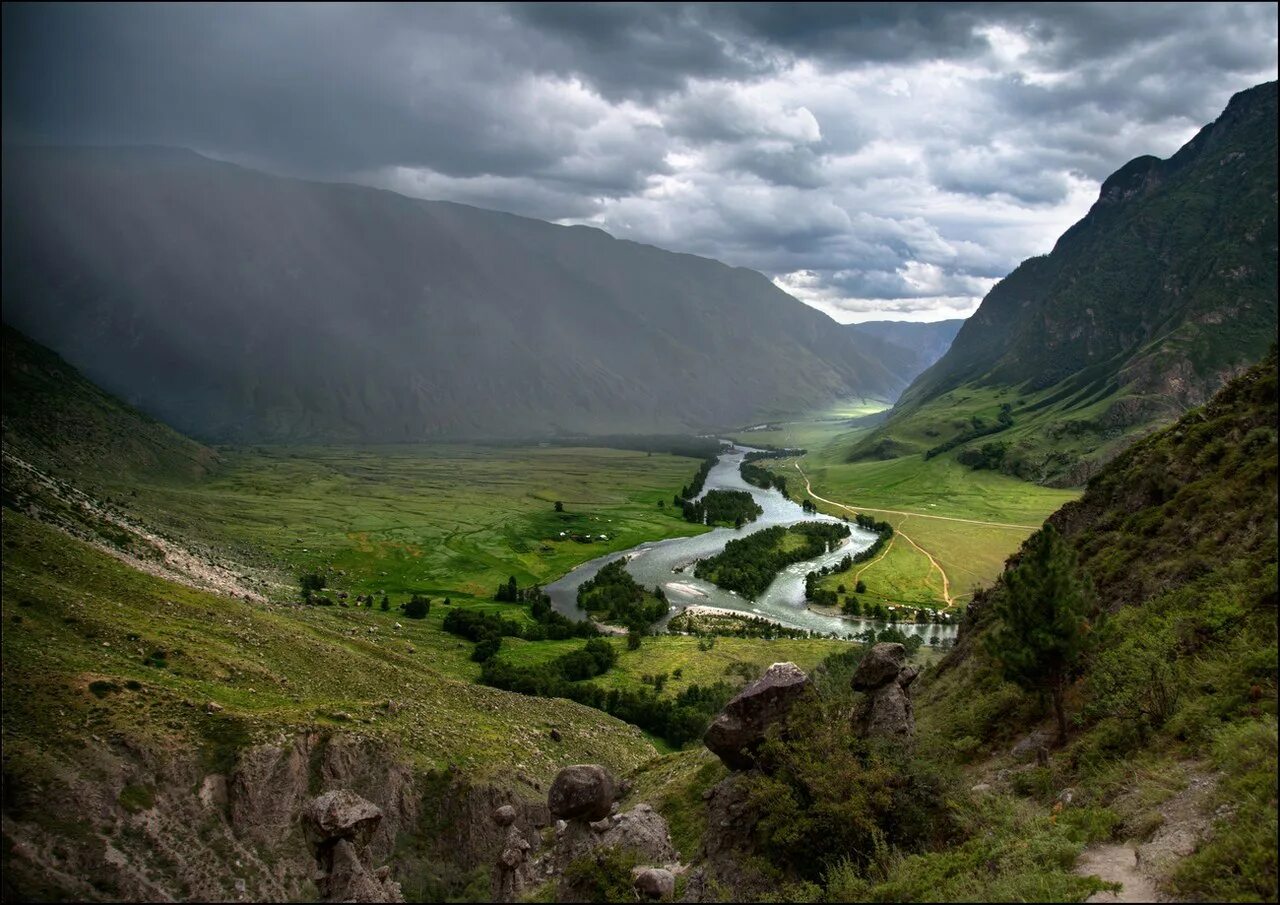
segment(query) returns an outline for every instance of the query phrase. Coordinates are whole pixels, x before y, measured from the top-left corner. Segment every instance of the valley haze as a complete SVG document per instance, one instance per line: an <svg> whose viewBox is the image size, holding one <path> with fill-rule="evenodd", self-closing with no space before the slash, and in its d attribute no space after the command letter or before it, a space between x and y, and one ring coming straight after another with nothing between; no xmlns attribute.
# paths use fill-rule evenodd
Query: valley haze
<svg viewBox="0 0 1280 905"><path fill-rule="evenodd" d="M1274 3L4 4L0 120L0 901L557 902L1276 901L1278 890L1278 440L1277 12Z"/></svg>

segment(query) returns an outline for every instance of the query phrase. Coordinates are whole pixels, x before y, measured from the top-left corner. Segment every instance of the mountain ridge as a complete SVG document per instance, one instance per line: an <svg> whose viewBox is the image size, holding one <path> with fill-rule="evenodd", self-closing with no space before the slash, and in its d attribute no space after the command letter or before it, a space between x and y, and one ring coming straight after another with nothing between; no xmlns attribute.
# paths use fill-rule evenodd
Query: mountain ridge
<svg viewBox="0 0 1280 905"><path fill-rule="evenodd" d="M1060 237L1050 254L1028 259L994 287L959 332L947 353L905 389L885 427L853 449L854 458L968 448L971 462L1035 480L1078 485L1130 439L1204 402L1225 382L1262 357L1276 329L1276 82L1270 82L1237 94L1224 111L1170 158L1136 157L1103 182L1098 199L1087 214ZM989 436L1016 426L1023 428L993 442Z"/></svg>
<svg viewBox="0 0 1280 905"><path fill-rule="evenodd" d="M593 227L568 227L450 202L432 202L360 186L285 179L185 152L130 149L6 150L5 240L6 321L64 356L96 383L192 436L223 440L395 440L702 429L807 409L849 397L894 398L907 381L877 358L876 344L844 336L828 317L787 295L758 272L615 237Z"/></svg>

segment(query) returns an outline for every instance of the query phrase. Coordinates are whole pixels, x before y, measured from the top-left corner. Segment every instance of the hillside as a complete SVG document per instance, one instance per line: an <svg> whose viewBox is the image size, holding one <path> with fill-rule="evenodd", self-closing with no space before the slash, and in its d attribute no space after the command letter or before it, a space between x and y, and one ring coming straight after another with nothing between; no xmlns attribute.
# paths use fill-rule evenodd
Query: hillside
<svg viewBox="0 0 1280 905"><path fill-rule="evenodd" d="M1081 500L1068 504L1048 520L1078 557L1078 570L1094 587L1096 607L1066 698L1070 737L1043 768L1013 767L1025 775L1010 784L1040 802L1062 801L1063 789L1073 789L1068 809L1092 809L1108 829L1097 841L1139 851L1139 866L1163 891L1192 900L1245 901L1275 898L1275 806L1277 675L1277 364L1274 348L1267 358L1173 425L1133 445L1095 476ZM986 751L1003 752L1045 716L1044 701L1002 679L996 657L986 642L1000 622L994 615L1008 580L1010 571L972 607L959 645L922 689L919 706L933 749L971 761ZM1170 858L1170 833L1191 834L1176 846L1181 856Z"/></svg>
<svg viewBox="0 0 1280 905"><path fill-rule="evenodd" d="M7 149L4 156L3 283L6 322L58 352L100 386L189 435L222 441L345 440L390 442L445 437L512 437L702 429L821 407L854 396L893 399L907 381L878 361L875 344L843 332L828 317L785 294L757 272L614 238L594 228L567 227L451 203L414 200L381 190L279 178L172 149Z"/></svg>
<svg viewBox="0 0 1280 905"><path fill-rule="evenodd" d="M1207 400L1228 379L1262 357L1275 334L1277 309L1276 178L1276 82L1236 94L1222 115L1167 160L1141 156L1104 181L1099 199L1084 219L1065 232L1049 255L1028 260L993 288L959 332L949 351L905 390L886 426L853 449L854 458L884 458L917 452L958 453L967 464L1060 485L1080 484L1133 438Z"/></svg>
<svg viewBox="0 0 1280 905"><path fill-rule="evenodd" d="M199 477L217 466L218 454L131 407L93 385L55 353L34 343L7 325L3 327L0 418L6 451L67 477L113 474L117 477L141 473Z"/></svg>
<svg viewBox="0 0 1280 905"><path fill-rule="evenodd" d="M965 319L951 319L927 323L919 323L903 321L872 321L846 325L844 330L894 347L906 354L899 355L887 354L883 356L890 367L899 368L908 381L912 380L940 359L948 351Z"/></svg>
<svg viewBox="0 0 1280 905"><path fill-rule="evenodd" d="M969 606L956 648L912 684L914 738L874 738L851 717L882 693L870 679L858 686L853 666L887 656L883 647L832 657L812 674L816 693L796 704L765 753L770 769L738 775L709 791L704 846L710 888L745 901L1080 901L1123 883L1122 901L1273 901L1276 895L1277 643L1277 364L1275 352L1231 382L1210 403L1135 444L1100 471L1080 500L1066 504L1012 557L999 581ZM1020 613L1035 644L1074 637L1061 670L1067 736L1057 739L1050 673L1018 670L1024 649L1011 640ZM1064 579L1083 590L1078 620L1049 614L1046 599L1063 600ZM1041 573L1045 543L1067 551ZM912 707L877 711L910 724ZM1030 610L1010 608L1010 595L1020 595Z"/></svg>

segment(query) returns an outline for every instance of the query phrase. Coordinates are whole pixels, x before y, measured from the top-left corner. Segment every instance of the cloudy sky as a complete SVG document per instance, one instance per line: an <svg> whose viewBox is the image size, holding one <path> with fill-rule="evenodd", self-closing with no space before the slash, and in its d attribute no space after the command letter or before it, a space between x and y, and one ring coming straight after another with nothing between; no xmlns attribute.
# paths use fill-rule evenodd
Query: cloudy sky
<svg viewBox="0 0 1280 905"><path fill-rule="evenodd" d="M1088 209L1103 178L1139 153L1167 156L1219 113L1233 93L1277 76L1277 18L1274 4L945 4L645 5L37 5L3 4L3 122L5 143L166 144L284 174L371 184L426 198L449 199L560 222L594 224L613 234L761 270L793 294L844 322L877 319L933 320L970 314L988 287L1027 256L1047 252L1059 234Z"/></svg>

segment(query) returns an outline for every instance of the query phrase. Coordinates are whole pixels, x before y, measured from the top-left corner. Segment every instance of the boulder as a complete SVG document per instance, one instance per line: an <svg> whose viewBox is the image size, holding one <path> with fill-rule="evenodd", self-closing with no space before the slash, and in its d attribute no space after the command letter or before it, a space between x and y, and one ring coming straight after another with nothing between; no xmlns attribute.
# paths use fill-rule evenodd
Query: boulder
<svg viewBox="0 0 1280 905"><path fill-rule="evenodd" d="M322 794L311 801L302 809L301 820L307 837L312 846L319 870L318 887L322 900L341 902L404 902L399 884L391 880L389 869L374 871L367 846L383 818L383 810L350 790L335 790Z"/></svg>
<svg viewBox="0 0 1280 905"><path fill-rule="evenodd" d="M304 828L313 845L319 847L338 839L349 839L359 848L366 844L372 837L383 817L381 809L350 790L336 790L322 794L307 804L302 815Z"/></svg>
<svg viewBox="0 0 1280 905"><path fill-rule="evenodd" d="M493 811L492 817L495 823L501 827L507 827L512 825L515 821L517 815L514 807L508 804L500 806Z"/></svg>
<svg viewBox="0 0 1280 905"><path fill-rule="evenodd" d="M674 895L675 887L675 878L671 871L661 868L650 868L639 869L634 879L633 884L635 889L642 899L656 900L669 899Z"/></svg>
<svg viewBox="0 0 1280 905"><path fill-rule="evenodd" d="M876 689L897 678L906 665L906 648L900 643L881 642L874 645L864 656L852 676L851 683L854 690L865 691Z"/></svg>
<svg viewBox="0 0 1280 905"><path fill-rule="evenodd" d="M910 739L914 734L914 721L912 705L907 690L919 674L918 668L906 666L906 654L904 646L898 643L878 643L865 655L851 678L852 689L865 693L865 697L853 715L854 732L863 737L876 736L895 739Z"/></svg>
<svg viewBox="0 0 1280 905"><path fill-rule="evenodd" d="M754 752L763 741L769 726L784 719L794 704L804 694L810 683L805 673L794 663L774 663L762 677L751 684L730 701L712 723L704 735L704 743L728 768L745 771L755 765Z"/></svg>
<svg viewBox="0 0 1280 905"><path fill-rule="evenodd" d="M548 793L548 806L552 817L567 820L595 821L608 817L617 794L617 786L612 776L600 765L573 765L564 768L558 773Z"/></svg>

